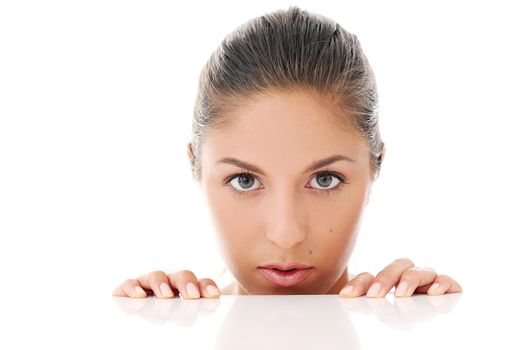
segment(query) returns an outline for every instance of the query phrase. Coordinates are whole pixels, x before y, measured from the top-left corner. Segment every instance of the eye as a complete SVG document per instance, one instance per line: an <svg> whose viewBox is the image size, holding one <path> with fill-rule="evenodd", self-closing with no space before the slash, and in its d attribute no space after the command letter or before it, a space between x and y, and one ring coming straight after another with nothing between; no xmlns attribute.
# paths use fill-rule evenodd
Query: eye
<svg viewBox="0 0 525 350"><path fill-rule="evenodd" d="M248 172L244 172L242 173L237 173L231 176L226 180L226 184L230 184L234 188L237 193L243 194L252 190L253 183L259 182L260 183L258 179L252 173Z"/></svg>
<svg viewBox="0 0 525 350"><path fill-rule="evenodd" d="M242 195L246 195L254 189L263 188L260 186L253 188L254 183L260 182L254 174L246 170L245 172L237 173L230 176L226 179L224 183L231 186L229 187L237 194ZM343 184L349 184L342 175L333 172L325 171L316 174L309 182L316 182L321 186L319 187L313 186L313 188L327 195L333 190L340 190Z"/></svg>
<svg viewBox="0 0 525 350"><path fill-rule="evenodd" d="M341 189L342 184L347 184L342 176L332 172L323 172L315 174L309 183L317 183L320 187L313 186L314 189L321 190L327 194L333 189L337 190Z"/></svg>

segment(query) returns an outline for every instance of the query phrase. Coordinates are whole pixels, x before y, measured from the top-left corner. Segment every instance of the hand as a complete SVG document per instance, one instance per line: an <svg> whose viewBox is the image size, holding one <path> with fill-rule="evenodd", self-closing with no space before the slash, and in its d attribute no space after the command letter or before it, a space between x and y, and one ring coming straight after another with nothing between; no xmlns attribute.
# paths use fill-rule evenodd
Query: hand
<svg viewBox="0 0 525 350"><path fill-rule="evenodd" d="M164 271L154 271L141 276L136 279L128 279L115 289L112 295L117 296L143 298L149 295L154 295L158 298L173 298L181 292L184 299L197 299L202 296L206 298L216 298L220 297L220 291L215 282L208 278L203 278L198 280L193 272L188 270L181 270L167 275Z"/></svg>
<svg viewBox="0 0 525 350"><path fill-rule="evenodd" d="M397 259L381 271L374 277L371 273L367 272L362 273L351 279L339 293L340 297L355 297L365 295L369 297L383 297L390 291L392 287L396 286L395 295L400 297L405 296L410 296L414 293L426 293L430 295L439 295L445 293L451 293L462 292L462 288L457 282L447 275L437 275L433 269L416 267L410 259L406 258Z"/></svg>

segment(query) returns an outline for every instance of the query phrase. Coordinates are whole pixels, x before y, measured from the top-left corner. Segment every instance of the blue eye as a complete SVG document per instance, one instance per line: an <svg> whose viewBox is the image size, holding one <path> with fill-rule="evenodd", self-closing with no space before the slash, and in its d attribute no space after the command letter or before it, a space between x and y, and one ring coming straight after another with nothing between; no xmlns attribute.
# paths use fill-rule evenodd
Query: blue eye
<svg viewBox="0 0 525 350"><path fill-rule="evenodd" d="M330 190L336 187L342 181L339 177L334 174L330 173L319 173L314 177L312 178L313 182L316 182L322 186L319 188L313 187L320 190ZM335 186L329 187L333 182L333 179L337 179L336 180ZM309 183L312 182L311 180Z"/></svg>
<svg viewBox="0 0 525 350"><path fill-rule="evenodd" d="M310 187L326 195L335 190L336 191L341 189L343 184L348 184L343 176L333 172L326 171L324 172L316 173L308 183L315 182L321 186L319 187ZM225 182L236 194L245 195L252 191L254 188L253 185L260 182L254 174L248 171L236 173L228 177ZM334 179L336 179L335 185L332 185ZM261 185L260 185L254 189L261 188Z"/></svg>
<svg viewBox="0 0 525 350"><path fill-rule="evenodd" d="M231 185L239 194L243 194L250 191L250 189L254 183L259 181L253 174L249 172L243 173L237 173L228 178L227 183L231 183Z"/></svg>

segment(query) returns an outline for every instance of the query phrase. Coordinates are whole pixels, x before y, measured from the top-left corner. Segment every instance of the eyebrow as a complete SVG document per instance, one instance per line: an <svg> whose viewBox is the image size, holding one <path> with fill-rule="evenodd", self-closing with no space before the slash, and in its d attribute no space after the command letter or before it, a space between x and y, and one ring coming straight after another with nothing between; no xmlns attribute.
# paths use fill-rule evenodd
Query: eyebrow
<svg viewBox="0 0 525 350"><path fill-rule="evenodd" d="M318 169L338 161L342 161L355 162L355 160L349 157L342 155L336 154L324 159L318 160L313 162L304 172L305 173ZM226 157L219 160L215 163L216 165L222 163L231 164L248 170L252 172L258 173L266 177L266 173L260 168L255 165L242 161L236 158L230 157Z"/></svg>

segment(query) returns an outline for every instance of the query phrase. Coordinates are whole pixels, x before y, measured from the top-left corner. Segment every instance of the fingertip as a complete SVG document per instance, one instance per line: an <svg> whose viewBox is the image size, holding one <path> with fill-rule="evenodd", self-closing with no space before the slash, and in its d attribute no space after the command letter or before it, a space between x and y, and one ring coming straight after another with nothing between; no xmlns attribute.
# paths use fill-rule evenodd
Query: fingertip
<svg viewBox="0 0 525 350"><path fill-rule="evenodd" d="M382 297L386 296L382 293L384 293L382 290L382 285L378 282L374 282L367 291L366 296L369 297Z"/></svg>
<svg viewBox="0 0 525 350"><path fill-rule="evenodd" d="M174 296L174 294L170 286L166 282L162 282L159 287L161 295L158 297L167 298L173 298Z"/></svg>
<svg viewBox="0 0 525 350"><path fill-rule="evenodd" d="M339 296L341 298L354 298L355 296L351 294L344 294L340 293Z"/></svg>
<svg viewBox="0 0 525 350"><path fill-rule="evenodd" d="M192 282L188 282L186 285L185 292L186 290L186 294L185 298L188 299L198 299L202 296L199 294L201 294L196 284Z"/></svg>
<svg viewBox="0 0 525 350"><path fill-rule="evenodd" d="M134 289L134 293L133 297L135 297L142 298L147 296L146 292L139 286L135 286Z"/></svg>
<svg viewBox="0 0 525 350"><path fill-rule="evenodd" d="M126 296L125 294L120 287L118 287L112 292L112 296L117 296L121 297L122 296Z"/></svg>
<svg viewBox="0 0 525 350"><path fill-rule="evenodd" d="M352 297L355 290L354 286L350 285L349 285L345 287L340 291L339 296L344 297Z"/></svg>
<svg viewBox="0 0 525 350"><path fill-rule="evenodd" d="M207 286L205 290L208 297L213 298L219 298L221 294L219 290L216 286L210 284L210 285Z"/></svg>

